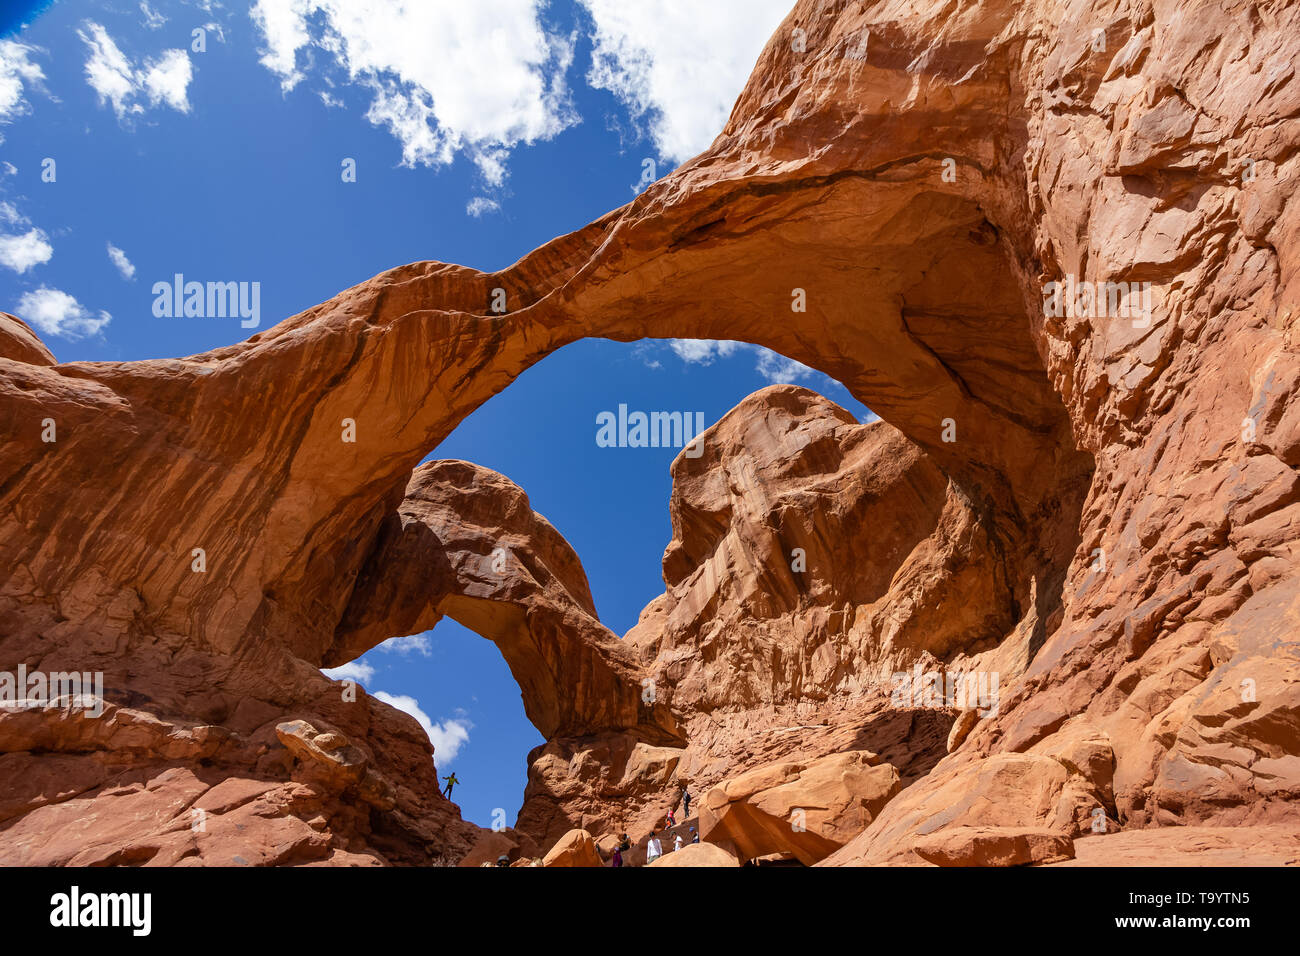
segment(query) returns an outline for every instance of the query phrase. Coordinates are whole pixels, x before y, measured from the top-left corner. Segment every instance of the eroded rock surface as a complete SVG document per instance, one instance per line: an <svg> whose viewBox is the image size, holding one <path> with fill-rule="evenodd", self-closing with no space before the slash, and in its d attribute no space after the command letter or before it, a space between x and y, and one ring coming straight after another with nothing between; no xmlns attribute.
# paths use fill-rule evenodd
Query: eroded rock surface
<svg viewBox="0 0 1300 956"><path fill-rule="evenodd" d="M419 466L412 475L400 507L382 525L371 552L363 564L325 664L345 663L393 636L425 632L446 614L497 644L520 686L527 716L546 737L635 729L644 740L677 741L675 721L666 707L643 701L641 683L646 675L638 659L598 620L582 564L565 539L540 515L531 509L526 494L509 480L485 468L461 461L435 461Z"/></svg>
<svg viewBox="0 0 1300 956"><path fill-rule="evenodd" d="M879 811L899 790L898 770L866 751L849 751L831 755L808 764L793 762L771 765L729 779L704 794L700 816L700 838L729 847L742 861L776 853L791 856L808 866L820 861L863 831Z"/></svg>
<svg viewBox="0 0 1300 956"><path fill-rule="evenodd" d="M399 267L238 344L180 360L60 364L18 324L0 322L0 665L102 672L114 716L101 727L66 708L0 714L0 759L26 771L5 776L0 862L421 861L465 854L477 835L436 792L429 743L414 720L319 675L382 633L365 591L401 571L372 561L421 522L403 503L416 465L471 411L544 355L583 336L736 338L767 346L835 376L889 425L856 426L804 397L802 410L731 422L737 441L709 451L710 471L681 463L665 587L628 642L664 693L657 716L617 693L601 714L538 686L524 691L562 755L588 735L685 744L676 771L696 792L770 762L867 749L897 768L905 788L827 863L898 862L946 828L1000 826L1075 834L1098 814L1121 826L1294 826L1300 791L1300 554L1300 302L1299 8L1281 0L1241 7L1206 2L857 5L801 0L774 35L715 144L618 210L493 274L431 262ZM526 598L482 579L477 545L463 552L471 597L402 596L411 623L452 612L506 642L532 631L509 606L556 609L547 596L569 594L547 645L553 651L580 632L595 684L623 685L612 644L582 617L572 574L549 563ZM894 705L879 679L904 663L999 673L997 713ZM1045 283L1135 283L1149 313L1044 309ZM663 810L658 768L623 786L631 815ZM240 836L190 831L190 809L211 792ZM591 803L587 792L548 799L546 834ZM266 785L273 796L232 805L223 791ZM542 649L530 669L574 680ZM793 546L811 557L803 579L787 571ZM508 314L491 314L492 289L507 290ZM797 463L782 472L780 435Z"/></svg>

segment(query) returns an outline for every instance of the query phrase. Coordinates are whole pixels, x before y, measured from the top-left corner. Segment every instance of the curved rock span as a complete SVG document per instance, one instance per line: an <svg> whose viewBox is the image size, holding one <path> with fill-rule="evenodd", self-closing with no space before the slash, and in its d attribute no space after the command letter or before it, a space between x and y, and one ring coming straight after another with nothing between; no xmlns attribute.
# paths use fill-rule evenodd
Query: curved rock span
<svg viewBox="0 0 1300 956"><path fill-rule="evenodd" d="M0 315L0 665L104 674L104 716L66 707L0 712L0 862L418 862L461 858L480 836L436 790L429 743L413 720L317 671L449 614L500 645L547 744L534 753L518 830L542 852L576 829L606 850L621 829L642 840L682 783L733 823L733 856L788 854L807 862L1052 862L1072 838L1169 825L1294 826L1300 794L1300 478L1297 177L1300 173L1300 9L1279 0L1239 9L1210 3L850 4L802 0L775 33L715 144L622 208L492 274L434 262L400 266L234 346L179 360L59 364L21 321ZM807 390L780 388L755 394L705 434L703 456L676 460L664 591L622 643L598 623L577 557L510 482L465 462L418 463L470 412L547 354L583 336L727 338L759 343L835 376L885 421L864 426ZM859 752L897 776L897 791L850 813L841 778L799 789L810 770ZM776 840L771 809L822 798L816 839ZM974 700L944 692L952 675L996 676Z"/></svg>

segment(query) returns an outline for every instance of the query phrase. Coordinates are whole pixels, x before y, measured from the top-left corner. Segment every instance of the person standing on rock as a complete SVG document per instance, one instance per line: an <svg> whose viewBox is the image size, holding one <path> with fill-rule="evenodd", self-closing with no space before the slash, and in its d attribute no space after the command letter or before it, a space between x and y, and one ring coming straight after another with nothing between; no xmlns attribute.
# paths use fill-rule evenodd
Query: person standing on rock
<svg viewBox="0 0 1300 956"><path fill-rule="evenodd" d="M691 797L686 787L683 786L681 795L683 810L683 819L685 820L689 818L690 814L689 807L690 807Z"/></svg>
<svg viewBox="0 0 1300 956"><path fill-rule="evenodd" d="M666 829L674 827L676 825L675 816L673 810L670 808L667 813L665 818L666 822Z"/></svg>
<svg viewBox="0 0 1300 956"><path fill-rule="evenodd" d="M622 854L622 845L615 845L612 852L611 865L613 867L622 867L624 864Z"/></svg>
<svg viewBox="0 0 1300 956"><path fill-rule="evenodd" d="M683 843L682 838L680 833L675 835L673 847L674 852L678 851L682 849Z"/></svg>
<svg viewBox="0 0 1300 956"><path fill-rule="evenodd" d="M451 799L453 787L459 782L454 772L444 778L445 786L445 796L449 799Z"/></svg>
<svg viewBox="0 0 1300 956"><path fill-rule="evenodd" d="M648 841L646 851L646 861L647 865L662 856L662 847L656 829L652 829L651 835Z"/></svg>

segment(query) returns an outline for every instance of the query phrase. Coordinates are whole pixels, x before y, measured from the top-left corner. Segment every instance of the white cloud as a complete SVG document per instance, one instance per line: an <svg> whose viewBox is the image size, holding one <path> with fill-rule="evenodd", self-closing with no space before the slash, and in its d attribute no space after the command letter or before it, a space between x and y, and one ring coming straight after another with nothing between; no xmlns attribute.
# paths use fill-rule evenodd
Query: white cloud
<svg viewBox="0 0 1300 956"><path fill-rule="evenodd" d="M767 381L774 384L794 384L803 379L812 378L821 374L815 369L765 348L758 348L756 352L757 357L756 370Z"/></svg>
<svg viewBox="0 0 1300 956"><path fill-rule="evenodd" d="M0 235L0 263L20 274L35 266L47 262L52 256L53 250L44 232L37 228L33 228L25 233L16 235Z"/></svg>
<svg viewBox="0 0 1300 956"><path fill-rule="evenodd" d="M166 51L157 60L147 64L143 73L142 84L150 99L151 104L155 105L161 102L180 112L188 112L187 88L192 78L192 66L188 55L185 51L175 49Z"/></svg>
<svg viewBox="0 0 1300 956"><path fill-rule="evenodd" d="M30 106L24 96L24 85L40 89L45 78L41 68L30 60L31 53L37 52L35 48L13 40L0 40L0 122L7 122L30 111Z"/></svg>
<svg viewBox="0 0 1300 956"><path fill-rule="evenodd" d="M721 130L762 49L792 6L791 0L715 0L706 4L691 0L580 0L594 19L592 66L587 78L592 86L610 91L626 105L635 118L648 120L651 136L661 156L680 163L705 149Z"/></svg>
<svg viewBox="0 0 1300 956"><path fill-rule="evenodd" d="M141 0L139 6L140 10L144 17L144 26L151 30L157 30L167 22L167 18L152 8L146 0Z"/></svg>
<svg viewBox="0 0 1300 956"><path fill-rule="evenodd" d="M351 680L363 684L370 682L374 678L375 668L361 660L357 659L335 668L322 669L322 673L334 680Z"/></svg>
<svg viewBox="0 0 1300 956"><path fill-rule="evenodd" d="M661 363L656 356L659 348L658 343L642 341L634 345L633 354L645 367L652 369L659 369L663 367Z"/></svg>
<svg viewBox="0 0 1300 956"><path fill-rule="evenodd" d="M192 67L188 54L180 49L165 50L159 57L146 60L138 67L133 64L101 25L89 21L78 34L91 50L85 66L87 82L97 92L101 105L108 101L119 118L144 112L145 106L138 100L145 98L150 106L166 105L180 112L189 112L187 90L192 77Z"/></svg>
<svg viewBox="0 0 1300 956"><path fill-rule="evenodd" d="M468 742L471 723L464 719L449 719L436 725L420 707L418 702L413 696L393 695L380 691L373 693L373 696L410 715L417 720L426 732L435 748L434 759L440 768L446 768L455 759L462 745Z"/></svg>
<svg viewBox="0 0 1300 956"><path fill-rule="evenodd" d="M52 256L53 250L44 231L35 226L25 232L0 234L0 264L21 274L33 267L48 261ZM0 201L0 223L20 228L31 225L27 217L21 214L14 205L6 201Z"/></svg>
<svg viewBox="0 0 1300 956"><path fill-rule="evenodd" d="M422 0L418 3L389 0L360 4L347 0L258 0L249 14L265 39L261 63L281 78L282 89L293 90L317 64L334 65L373 95L366 117L373 125L387 128L401 144L403 166L443 165L462 152L475 162L490 186L503 182L507 155L517 144L549 139L576 121L564 78L573 57L573 40L547 31L538 17L547 0Z"/></svg>
<svg viewBox="0 0 1300 956"><path fill-rule="evenodd" d="M746 351L752 351L756 358L755 370L770 383L791 383L823 374L814 369L766 348L738 341L722 340L674 339L667 342L668 346L680 359L689 364L711 365L716 359L722 359ZM649 367L657 367L657 363Z"/></svg>
<svg viewBox="0 0 1300 956"><path fill-rule="evenodd" d="M130 280L133 279L136 271L135 267L129 260L124 251L109 242L107 245L107 252L110 259L113 264L118 270L124 279Z"/></svg>
<svg viewBox="0 0 1300 956"><path fill-rule="evenodd" d="M412 653L417 653L425 657L430 656L431 650L430 638L427 632L419 634L401 637L390 638L379 645L377 649L386 652L394 652L404 655L408 655Z"/></svg>
<svg viewBox="0 0 1300 956"><path fill-rule="evenodd" d="M109 313L102 311L96 316L65 292L43 286L33 292L27 292L19 300L17 314L41 332L73 340L98 333L111 319Z"/></svg>
<svg viewBox="0 0 1300 956"><path fill-rule="evenodd" d="M213 21L204 24L202 29L208 33L214 33L219 41L224 44L226 41L224 27L221 23Z"/></svg>
<svg viewBox="0 0 1300 956"><path fill-rule="evenodd" d="M708 365L718 358L727 358L740 349L746 347L745 343L727 340L679 339L673 339L668 342L671 349L679 358L688 363Z"/></svg>
<svg viewBox="0 0 1300 956"><path fill-rule="evenodd" d="M499 211L501 207L498 201L492 199L484 196L479 196L471 199L466 208L467 214L475 218L479 218L486 213Z"/></svg>

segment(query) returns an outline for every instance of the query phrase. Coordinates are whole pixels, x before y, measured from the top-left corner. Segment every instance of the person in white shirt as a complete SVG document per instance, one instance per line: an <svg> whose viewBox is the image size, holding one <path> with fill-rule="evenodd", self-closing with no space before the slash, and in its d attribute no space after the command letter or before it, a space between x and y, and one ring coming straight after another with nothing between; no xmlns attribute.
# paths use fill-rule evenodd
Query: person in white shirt
<svg viewBox="0 0 1300 956"><path fill-rule="evenodd" d="M680 850L683 845L682 837L681 837L680 833L675 836L673 848L674 852Z"/></svg>
<svg viewBox="0 0 1300 956"><path fill-rule="evenodd" d="M650 838L647 844L646 855L646 859L647 865L662 856L662 849L660 841L656 831L652 830Z"/></svg>

